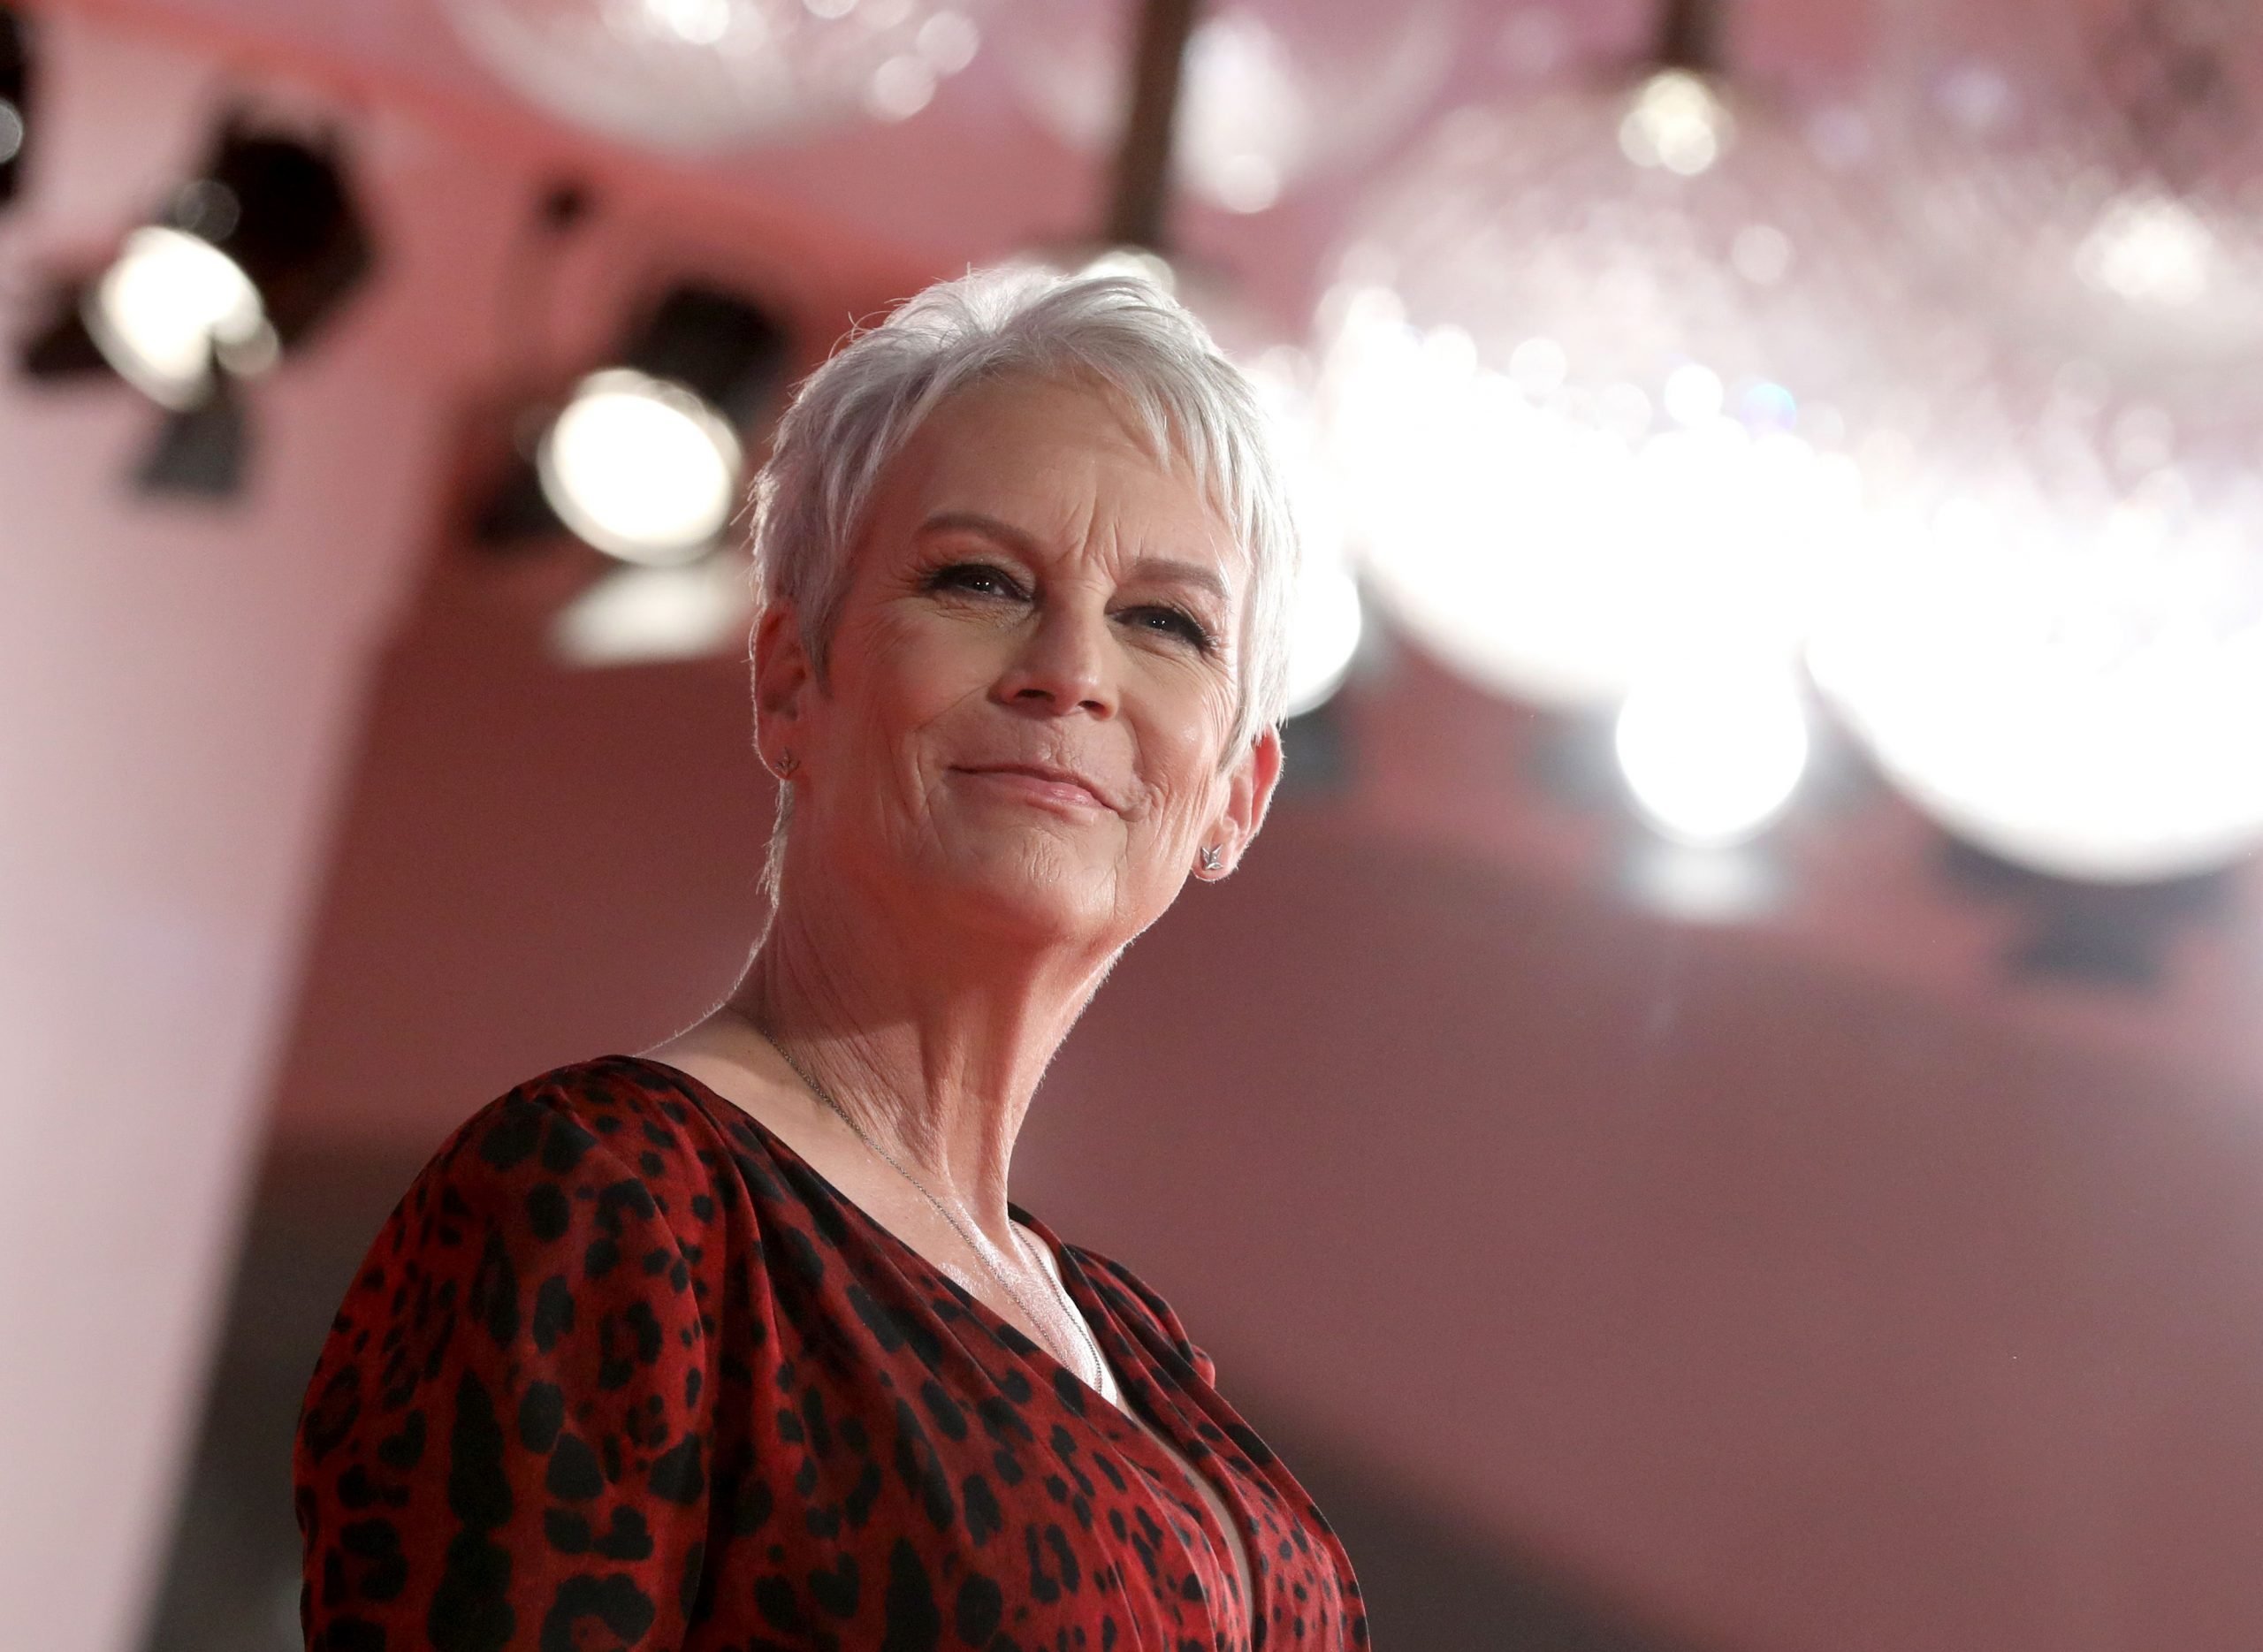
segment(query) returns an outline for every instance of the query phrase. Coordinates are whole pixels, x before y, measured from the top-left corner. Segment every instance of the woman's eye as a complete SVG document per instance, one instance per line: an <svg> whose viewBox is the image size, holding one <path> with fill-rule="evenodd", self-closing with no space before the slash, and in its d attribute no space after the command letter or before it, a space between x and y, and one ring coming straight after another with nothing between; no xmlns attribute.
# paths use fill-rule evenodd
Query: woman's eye
<svg viewBox="0 0 2263 1652"><path fill-rule="evenodd" d="M1200 651L1208 651L1213 643L1208 629L1191 615L1177 608L1157 605L1133 610L1133 617L1138 624L1162 633L1178 636Z"/></svg>
<svg viewBox="0 0 2263 1652"><path fill-rule="evenodd" d="M1004 571L988 564L960 563L939 567L926 577L926 590L1008 599L1021 599L1025 594L1018 582ZM1146 605L1126 611L1124 616L1135 627L1181 640L1200 652L1209 652L1215 643L1208 628L1192 614L1169 605Z"/></svg>
<svg viewBox="0 0 2263 1652"><path fill-rule="evenodd" d="M949 590L969 591L978 594L1004 596L1015 594L1017 587L1002 570L985 565L976 564L958 564L938 569L928 578L929 590Z"/></svg>

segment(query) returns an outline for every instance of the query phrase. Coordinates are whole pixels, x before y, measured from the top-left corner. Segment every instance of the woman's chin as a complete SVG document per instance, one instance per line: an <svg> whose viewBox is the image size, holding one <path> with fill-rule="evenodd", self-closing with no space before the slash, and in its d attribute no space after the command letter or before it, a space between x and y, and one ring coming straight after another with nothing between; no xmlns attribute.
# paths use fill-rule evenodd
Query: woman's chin
<svg viewBox="0 0 2263 1652"><path fill-rule="evenodd" d="M987 844L949 857L947 865L932 868L931 890L958 920L993 936L1020 936L1036 944L1086 941L1108 943L1107 933L1120 921L1117 867L1091 864L1059 841Z"/></svg>

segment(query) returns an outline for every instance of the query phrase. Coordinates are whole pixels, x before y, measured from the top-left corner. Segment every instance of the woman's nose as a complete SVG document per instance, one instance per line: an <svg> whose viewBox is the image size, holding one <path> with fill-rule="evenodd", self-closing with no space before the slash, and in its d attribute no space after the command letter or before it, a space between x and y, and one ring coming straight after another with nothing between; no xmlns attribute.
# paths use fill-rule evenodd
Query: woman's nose
<svg viewBox="0 0 2263 1652"><path fill-rule="evenodd" d="M998 697L1008 703L1062 714L1078 709L1106 717L1116 708L1116 691L1112 679L1104 615L1083 615L1063 607L1042 612L1025 636L997 685Z"/></svg>

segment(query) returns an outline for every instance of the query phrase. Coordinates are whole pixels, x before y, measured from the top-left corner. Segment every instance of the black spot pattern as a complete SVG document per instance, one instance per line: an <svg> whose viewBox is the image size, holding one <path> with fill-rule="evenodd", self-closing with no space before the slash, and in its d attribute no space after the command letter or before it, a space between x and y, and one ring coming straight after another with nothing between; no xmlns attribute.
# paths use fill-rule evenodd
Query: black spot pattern
<svg viewBox="0 0 2263 1652"><path fill-rule="evenodd" d="M1335 1533L1279 1458L1215 1389L1215 1368L1162 1298L1116 1260L1070 1245L1017 1205L1014 1216L1048 1241L1131 1403L1204 1475L1238 1526L1254 1595L1246 1601L1225 1533L1178 1465L1122 1412L842 1198L772 1132L682 1072L638 1057L608 1056L544 1073L479 1110L446 1140L388 1218L339 1313L303 1402L293 1458L308 1646L339 1652L724 1652L725 1648L1036 1649L1345 1652L1369 1645L1360 1587Z"/></svg>

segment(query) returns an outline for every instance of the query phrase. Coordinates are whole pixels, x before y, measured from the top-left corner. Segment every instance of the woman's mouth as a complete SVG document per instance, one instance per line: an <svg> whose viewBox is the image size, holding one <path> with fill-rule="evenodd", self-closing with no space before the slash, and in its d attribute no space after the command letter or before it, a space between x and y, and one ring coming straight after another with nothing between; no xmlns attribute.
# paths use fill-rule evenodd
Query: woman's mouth
<svg viewBox="0 0 2263 1652"><path fill-rule="evenodd" d="M1113 808L1095 786L1072 772L1046 765L1013 764L963 767L954 770L1000 794L1044 806L1080 814L1113 812Z"/></svg>

